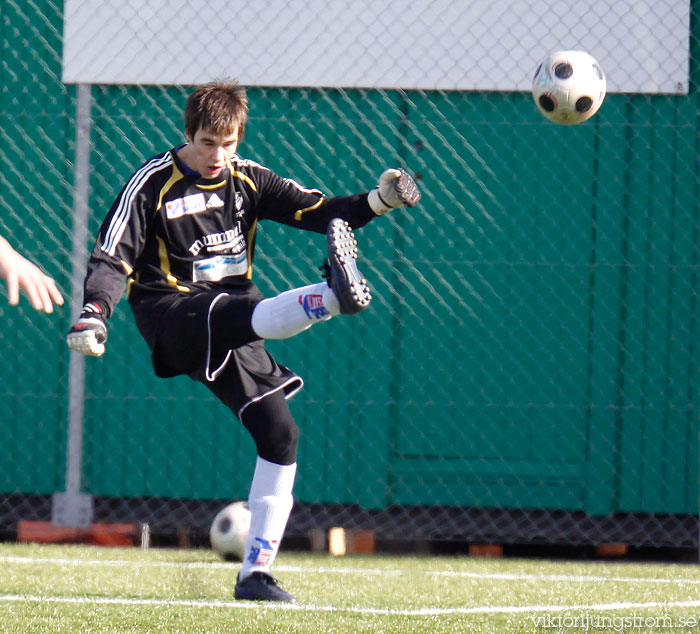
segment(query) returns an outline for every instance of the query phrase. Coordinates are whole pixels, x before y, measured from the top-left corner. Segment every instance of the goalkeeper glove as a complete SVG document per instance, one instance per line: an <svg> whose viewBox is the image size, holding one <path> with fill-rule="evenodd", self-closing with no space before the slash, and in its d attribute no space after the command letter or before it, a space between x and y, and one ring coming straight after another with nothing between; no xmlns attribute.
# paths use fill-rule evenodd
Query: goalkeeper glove
<svg viewBox="0 0 700 634"><path fill-rule="evenodd" d="M70 330L67 336L67 344L70 349L85 355L94 356L101 356L105 351L105 343L107 339L106 318L106 310L100 302L89 302L83 306L79 319Z"/></svg>
<svg viewBox="0 0 700 634"><path fill-rule="evenodd" d="M381 216L395 208L403 206L414 207L420 199L421 195L413 178L403 169L388 169L382 173L376 188L369 192L368 202L375 214Z"/></svg>

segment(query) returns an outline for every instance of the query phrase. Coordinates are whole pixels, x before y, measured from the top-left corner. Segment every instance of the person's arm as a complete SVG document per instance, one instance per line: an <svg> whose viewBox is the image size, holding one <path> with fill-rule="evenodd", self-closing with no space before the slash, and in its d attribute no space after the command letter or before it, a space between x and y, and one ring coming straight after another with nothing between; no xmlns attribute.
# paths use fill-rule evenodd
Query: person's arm
<svg viewBox="0 0 700 634"><path fill-rule="evenodd" d="M0 235L0 275L7 283L9 303L16 306L19 302L20 289L26 294L35 309L49 313L53 313L53 304L63 305L64 300L53 279L45 274L34 264L15 251L5 238Z"/></svg>
<svg viewBox="0 0 700 634"><path fill-rule="evenodd" d="M107 337L106 323L125 291L127 276L131 274L135 263L144 248L148 224L154 204L154 185L148 178L149 172L144 173L147 167L156 162L155 159L134 174L115 201L101 227L88 264L84 287L84 303L79 318L67 334L67 344L71 350L90 356L100 356L104 354ZM151 173L159 170L152 167Z"/></svg>
<svg viewBox="0 0 700 634"><path fill-rule="evenodd" d="M360 228L372 220L394 209L404 206L413 207L419 200L421 195L413 178L402 169L388 169L380 176L378 186L370 192L348 196L326 197L318 190L311 190L301 187L291 179L283 179L269 171L263 174L261 208L260 217L272 219L278 222L303 229L320 233L325 233L330 220L337 217L347 221L355 229Z"/></svg>

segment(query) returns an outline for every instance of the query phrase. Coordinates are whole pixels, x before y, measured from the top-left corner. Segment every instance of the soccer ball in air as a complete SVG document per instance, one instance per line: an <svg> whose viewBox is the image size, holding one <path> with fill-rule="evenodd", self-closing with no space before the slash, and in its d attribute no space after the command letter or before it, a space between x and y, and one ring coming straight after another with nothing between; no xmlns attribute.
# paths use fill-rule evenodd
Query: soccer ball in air
<svg viewBox="0 0 700 634"><path fill-rule="evenodd" d="M250 527L251 513L247 502L237 501L223 508L215 517L210 528L210 542L214 550L226 561L243 561L245 543Z"/></svg>
<svg viewBox="0 0 700 634"><path fill-rule="evenodd" d="M539 63L534 74L532 88L533 98L538 109L550 121L560 124L577 124L589 119L599 110L606 94L606 79L602 68L592 56L585 52L568 50L551 53Z"/></svg>

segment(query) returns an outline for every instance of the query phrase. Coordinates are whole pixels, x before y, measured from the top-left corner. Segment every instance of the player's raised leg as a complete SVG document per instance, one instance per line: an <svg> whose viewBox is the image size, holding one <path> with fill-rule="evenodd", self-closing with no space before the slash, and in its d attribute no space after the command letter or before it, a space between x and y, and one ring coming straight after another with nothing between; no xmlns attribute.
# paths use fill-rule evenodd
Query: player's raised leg
<svg viewBox="0 0 700 634"><path fill-rule="evenodd" d="M325 321L338 314L356 314L367 308L371 300L370 290L366 281L357 268L356 260L358 251L355 237L348 223L337 218L330 221L327 233L328 257L324 264L324 276L327 281L287 291L274 297L262 300L255 308L252 317L252 328L262 339L285 339L300 333L320 321Z"/></svg>

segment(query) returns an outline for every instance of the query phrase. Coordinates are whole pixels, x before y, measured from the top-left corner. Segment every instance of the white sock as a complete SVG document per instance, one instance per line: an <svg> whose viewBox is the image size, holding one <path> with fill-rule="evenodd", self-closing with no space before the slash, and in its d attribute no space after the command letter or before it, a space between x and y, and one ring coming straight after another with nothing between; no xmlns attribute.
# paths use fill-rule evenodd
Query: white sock
<svg viewBox="0 0 700 634"><path fill-rule="evenodd" d="M249 495L249 505L251 512L251 522L249 534L246 541L242 567L240 573L241 580L255 571L269 572L279 548L293 504L292 492L296 470L296 463L289 465L278 465L258 457Z"/></svg>
<svg viewBox="0 0 700 634"><path fill-rule="evenodd" d="M333 292L325 281L284 292L272 298L264 299L255 307L252 317L252 327L256 334L264 339L285 339L300 333L319 321L325 321L336 315L340 314L339 303Z"/></svg>

